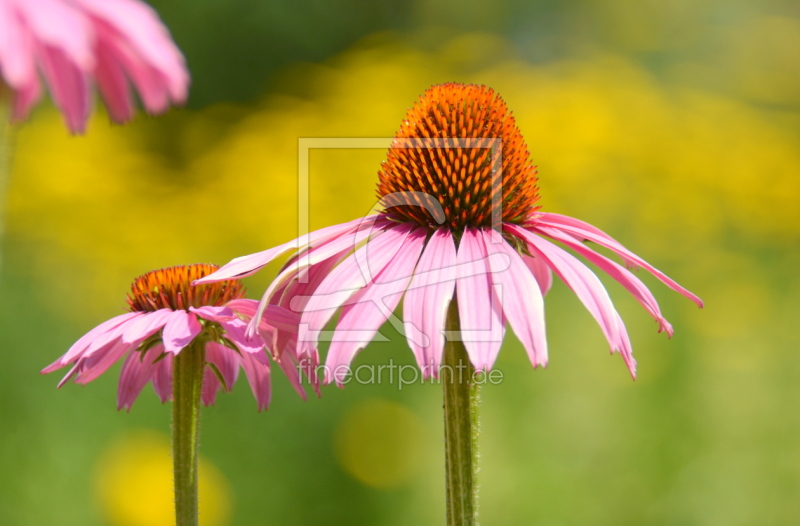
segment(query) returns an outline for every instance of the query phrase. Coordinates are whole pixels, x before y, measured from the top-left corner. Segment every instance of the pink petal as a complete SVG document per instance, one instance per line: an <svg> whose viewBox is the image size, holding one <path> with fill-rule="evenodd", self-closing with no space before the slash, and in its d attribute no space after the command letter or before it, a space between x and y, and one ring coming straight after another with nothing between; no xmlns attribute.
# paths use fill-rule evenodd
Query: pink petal
<svg viewBox="0 0 800 526"><path fill-rule="evenodd" d="M406 225L399 225L376 236L350 256L330 272L309 300L302 314L298 333L299 343L298 356L311 355L316 349L320 332L338 309L344 303L357 291L372 281L372 276L380 272L398 251L410 230Z"/></svg>
<svg viewBox="0 0 800 526"><path fill-rule="evenodd" d="M30 82L22 86L14 92L12 106L12 122L21 122L27 118L33 106L37 103L41 96L42 89L38 77L34 76Z"/></svg>
<svg viewBox="0 0 800 526"><path fill-rule="evenodd" d="M548 354L545 328L544 303L539 284L516 250L510 246L502 236L492 229L480 229L486 255L497 254L505 255L510 264L501 266L496 264L497 259L489 259L490 272L489 277L497 293L501 294L503 311L515 333L525 348L534 367L547 364Z"/></svg>
<svg viewBox="0 0 800 526"><path fill-rule="evenodd" d="M618 324L619 317L604 287L595 274L574 257L555 245L519 226L511 224L504 224L505 229L528 243L529 248L534 255L542 258L552 269L576 294L599 324L609 344L612 351L621 351L623 345L623 336L624 328Z"/></svg>
<svg viewBox="0 0 800 526"><path fill-rule="evenodd" d="M265 343L259 335L256 335L251 338L246 337L245 331L247 327L247 323L240 319L236 318L229 321L221 322L220 325L225 329L228 339L235 344L238 349L244 353L256 354L264 352Z"/></svg>
<svg viewBox="0 0 800 526"><path fill-rule="evenodd" d="M425 243L426 229L418 228L407 235L394 258L388 261L382 270L373 269L377 274L373 282L368 284L353 295L344 306L329 349L326 364L326 370L333 371L336 376L335 380L341 385L345 375L341 373L349 366L358 351L367 345L386 320L392 316L410 280Z"/></svg>
<svg viewBox="0 0 800 526"><path fill-rule="evenodd" d="M221 384L218 378L214 372L210 367L205 367L203 374L204 375L202 387L201 398L202 403L206 406L211 406L215 404L216 396Z"/></svg>
<svg viewBox="0 0 800 526"><path fill-rule="evenodd" d="M450 230L446 228L438 228L432 235L425 248L417 265L411 282L405 295L403 308L407 341L415 355L424 378L428 379L431 374L437 379L444 348L444 334L447 311L453 296L456 278L456 247Z"/></svg>
<svg viewBox="0 0 800 526"><path fill-rule="evenodd" d="M153 376L152 381L154 390L159 397L162 403L172 399L172 390L173 386L172 377L173 354L169 353L156 364L157 368ZM160 355L166 352L162 344L156 344L150 352L156 352Z"/></svg>
<svg viewBox="0 0 800 526"><path fill-rule="evenodd" d="M150 349L142 357L142 352L130 352L126 358L122 368L118 389L118 410L123 408L129 411L141 391L148 382L150 382L157 369L159 364L152 363L163 353L163 347L157 350L155 347Z"/></svg>
<svg viewBox="0 0 800 526"><path fill-rule="evenodd" d="M553 278L551 269L547 265L541 258L536 258L525 255L522 255L522 259L535 278L539 286L542 296L546 296L552 286Z"/></svg>
<svg viewBox="0 0 800 526"><path fill-rule="evenodd" d="M97 378L116 362L127 352L138 347L139 341L132 344L124 343L117 338L90 356L82 358L78 363L79 371L74 382L83 385Z"/></svg>
<svg viewBox="0 0 800 526"><path fill-rule="evenodd" d="M613 251L626 260L631 261L647 270L670 288L695 302L700 308L704 307L701 299L681 286L657 269L627 249L617 241L595 227L579 220L556 214L543 214L537 221L545 226L550 226L579 238L588 240Z"/></svg>
<svg viewBox="0 0 800 526"><path fill-rule="evenodd" d="M486 252L476 229L468 227L463 233L457 253L458 267L456 289L461 331L461 336L471 361L477 370L489 371L495 361L503 339L505 322L501 308L494 293L489 275L489 265Z"/></svg>
<svg viewBox="0 0 800 526"><path fill-rule="evenodd" d="M186 97L187 86L189 81L182 54L174 44L168 32L155 11L143 2L128 0L74 0L82 7L100 20L98 24L112 28L117 39L124 41L134 54L165 78L169 94L177 102L183 102Z"/></svg>
<svg viewBox="0 0 800 526"><path fill-rule="evenodd" d="M617 263L594 251L568 234L550 227L535 227L535 229L545 235L563 243L585 257L600 268L627 289L634 297L656 320L659 324L659 332L666 331L671 338L673 331L672 327L662 315L656 299L645 285L631 272Z"/></svg>
<svg viewBox="0 0 800 526"><path fill-rule="evenodd" d="M307 400L307 396L302 386L302 378L301 378L298 364L294 359L293 353L283 353L279 360L276 361L292 386L304 401ZM314 386L318 396L320 395L318 383Z"/></svg>
<svg viewBox="0 0 800 526"><path fill-rule="evenodd" d="M236 314L230 306L226 305L227 306L213 306L189 307L189 311L206 320L216 322L229 321L236 318ZM240 301L254 301L252 300L237 300Z"/></svg>
<svg viewBox="0 0 800 526"><path fill-rule="evenodd" d="M31 32L35 35L36 40L54 49L61 50L67 60L84 72L90 71L94 66L94 58L92 48L94 36L90 22L81 10L61 0L26 0L14 3L23 15Z"/></svg>
<svg viewBox="0 0 800 526"><path fill-rule="evenodd" d="M29 29L16 10L14 5L7 1L0 3L0 70L2 77L9 86L15 90L19 90L26 86L30 89L33 83L38 85L35 60L31 37Z"/></svg>
<svg viewBox="0 0 800 526"><path fill-rule="evenodd" d="M305 246L343 235L354 230L364 221L375 216L371 216L346 223L324 228L299 237L281 245L261 252L236 258L212 274L195 281L194 284L208 283L236 278L242 278L254 274L273 260L281 255L294 249L299 249Z"/></svg>
<svg viewBox="0 0 800 526"><path fill-rule="evenodd" d="M118 327L125 322L142 315L142 313L129 312L115 317L102 323L91 330L83 336L74 344L70 348L64 355L55 362L42 370L42 374L50 373L80 358L90 345L101 336Z"/></svg>
<svg viewBox="0 0 800 526"><path fill-rule="evenodd" d="M225 346L212 341L206 344L206 362L214 364L220 372L228 390L232 389L238 377L240 359L236 352Z"/></svg>
<svg viewBox="0 0 800 526"><path fill-rule="evenodd" d="M68 127L74 134L83 132L90 113L91 105L91 100L87 74L71 63L61 49L40 46L38 54L40 59L40 64L54 100L61 111Z"/></svg>
<svg viewBox="0 0 800 526"><path fill-rule="evenodd" d="M128 82L123 68L110 49L105 46L97 46L97 67L95 72L97 85L107 107L112 120L119 123L127 122L133 117L134 109Z"/></svg>
<svg viewBox="0 0 800 526"><path fill-rule="evenodd" d="M202 331L202 327L194 314L182 310L178 310L170 313L163 330L162 340L165 346L166 352L177 354L186 346Z"/></svg>
<svg viewBox="0 0 800 526"><path fill-rule="evenodd" d="M254 356L248 353L243 353L241 357L241 363L254 395L258 403L258 410L261 411L268 409L271 397L270 370L268 363L263 363Z"/></svg>
<svg viewBox="0 0 800 526"><path fill-rule="evenodd" d="M135 319L128 321L124 326L121 335L123 342L128 342L141 341L149 337L163 327L170 317L173 311L170 309L161 309L156 311L144 313Z"/></svg>

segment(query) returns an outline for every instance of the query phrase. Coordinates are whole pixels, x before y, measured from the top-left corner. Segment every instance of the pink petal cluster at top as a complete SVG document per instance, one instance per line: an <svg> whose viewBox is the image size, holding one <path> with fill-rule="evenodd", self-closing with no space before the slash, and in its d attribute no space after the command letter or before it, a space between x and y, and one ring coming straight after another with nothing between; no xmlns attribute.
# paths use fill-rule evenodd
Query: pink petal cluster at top
<svg viewBox="0 0 800 526"><path fill-rule="evenodd" d="M627 266L642 266L669 287L702 306L701 300L600 230L584 222L558 214L534 212L524 224L502 223L502 235L490 227L466 227L460 234L460 242L448 227L432 228L390 220L382 214L323 229L263 252L238 258L194 283L207 283L252 275L277 257L293 249L299 250L266 292L253 321L270 305L281 304L301 313L297 356L316 356L321 332L340 307L341 312L326 360L326 380L341 382L357 352L366 346L384 322L393 319L393 312L404 295L403 321L406 337L425 376L437 375L442 360L446 314L450 302L457 297L462 336L471 361L477 370L489 371L497 358L507 321L524 346L534 367L548 363L543 298L552 283L552 271L572 290L597 321L613 352L620 352L633 377L635 365L626 328L600 280L585 264L551 241L558 242L582 255L625 287L659 324L659 332L673 333L650 290L631 271L583 244L587 240L618 254ZM250 331L257 329L251 320Z"/></svg>
<svg viewBox="0 0 800 526"><path fill-rule="evenodd" d="M205 369L201 399L205 405L212 405L220 388L231 390L242 367L258 403L259 410L267 409L271 399L270 360L264 350L268 349L301 397L306 398L294 356L298 315L277 307L270 307L258 323L256 336L245 338L247 323L256 311L257 301L236 298L223 306L190 307L186 310L161 309L151 312L131 312L113 318L99 325L78 340L62 357L41 372L49 373L68 365L73 366L59 384L59 388L72 378L79 384L85 384L95 379L126 354L118 389L118 408L130 409L142 389L151 381L162 402L172 399L172 359L200 336L205 342L206 362L216 368L224 383L210 366Z"/></svg>
<svg viewBox="0 0 800 526"><path fill-rule="evenodd" d="M12 118L17 121L25 119L42 94L41 74L46 81L53 99L61 111L69 129L74 133L83 132L93 103L91 95L95 84L105 100L111 118L117 122L125 122L132 117L134 110L130 84L134 85L146 110L151 113L163 112L173 103L182 103L186 100L189 80L183 57L153 9L138 0L0 0L0 92L4 82L13 92Z"/></svg>

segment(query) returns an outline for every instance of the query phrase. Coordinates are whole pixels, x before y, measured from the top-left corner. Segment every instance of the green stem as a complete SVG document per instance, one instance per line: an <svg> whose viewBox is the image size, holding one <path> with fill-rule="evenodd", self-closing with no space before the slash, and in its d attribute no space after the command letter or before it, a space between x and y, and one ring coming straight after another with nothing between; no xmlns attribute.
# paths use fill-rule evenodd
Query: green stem
<svg viewBox="0 0 800 526"><path fill-rule="evenodd" d="M478 493L477 476L478 455L477 451L478 431L478 385L474 383L474 369L470 361L463 343L460 339L449 337L445 345L443 364L441 375L444 393L444 408L446 477L447 526L477 526L477 497ZM457 301L453 300L450 305L446 325L447 334L457 334L460 330Z"/></svg>
<svg viewBox="0 0 800 526"><path fill-rule="evenodd" d="M175 357L173 367L173 449L176 526L198 526L198 445L200 404L205 360L205 341L197 337L189 346L185 348Z"/></svg>
<svg viewBox="0 0 800 526"><path fill-rule="evenodd" d="M0 79L0 264L2 264L2 243L5 233L5 220L7 201L7 190L10 179L12 144L12 132L10 124L10 95Z"/></svg>

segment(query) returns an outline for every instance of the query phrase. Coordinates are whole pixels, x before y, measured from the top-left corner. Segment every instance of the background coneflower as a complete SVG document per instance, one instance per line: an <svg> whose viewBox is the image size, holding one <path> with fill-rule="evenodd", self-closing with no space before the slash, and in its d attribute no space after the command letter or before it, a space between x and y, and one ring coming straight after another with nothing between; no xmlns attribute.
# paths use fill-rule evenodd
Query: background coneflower
<svg viewBox="0 0 800 526"><path fill-rule="evenodd" d="M58 387L74 377L76 383L85 384L95 379L126 354L118 389L118 408L130 409L143 387L150 381L162 402L173 400L173 452L177 525L197 525L198 442L199 404L212 405L220 388L229 391L237 380L240 366L244 370L260 410L268 409L271 394L270 359L278 363L301 397L305 398L294 356L298 315L274 306L257 322L257 335L245 338L245 326L255 312L256 301L244 299L245 289L238 281L222 281L214 284L192 285L192 281L203 277L218 269L215 265L198 264L155 270L137 278L128 297L130 312L113 318L94 328L76 342L65 355L42 371L47 374L68 365L73 365Z"/></svg>

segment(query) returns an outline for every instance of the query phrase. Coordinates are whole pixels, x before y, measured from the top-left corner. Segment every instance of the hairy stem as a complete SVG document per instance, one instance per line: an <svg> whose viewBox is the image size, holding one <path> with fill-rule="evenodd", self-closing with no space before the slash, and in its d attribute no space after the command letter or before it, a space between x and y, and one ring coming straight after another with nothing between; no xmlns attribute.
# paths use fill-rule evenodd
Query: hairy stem
<svg viewBox="0 0 800 526"><path fill-rule="evenodd" d="M460 326L457 303L454 299L449 308L446 326L449 335L445 347L441 377L444 393L445 452L446 466L446 480L447 526L477 526L477 497L478 493L477 476L478 457L477 453L478 427L478 386L474 381L474 369L470 361L463 343L456 335L460 335Z"/></svg>
<svg viewBox="0 0 800 526"><path fill-rule="evenodd" d="M198 526L198 445L200 404L205 360L205 341L198 338L175 357L173 367L173 449L176 526Z"/></svg>

